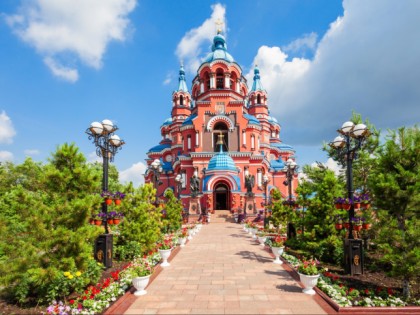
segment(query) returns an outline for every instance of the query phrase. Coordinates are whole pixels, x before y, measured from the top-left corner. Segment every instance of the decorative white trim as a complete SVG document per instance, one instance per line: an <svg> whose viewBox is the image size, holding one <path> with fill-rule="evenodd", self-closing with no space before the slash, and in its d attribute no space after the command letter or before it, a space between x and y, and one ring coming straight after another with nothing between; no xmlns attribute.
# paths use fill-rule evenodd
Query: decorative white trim
<svg viewBox="0 0 420 315"><path fill-rule="evenodd" d="M231 191L235 191L238 190L238 187L236 182L231 176L227 175L218 175L211 177L207 184L206 190L208 190L213 191L214 189L215 184L219 181L223 179L225 182L229 183L229 188Z"/></svg>
<svg viewBox="0 0 420 315"><path fill-rule="evenodd" d="M219 115L217 115L209 120L206 128L209 132L213 130L213 127L215 123L219 121L223 121L227 123L228 125L229 131L233 131L234 129L234 124L231 119L225 116Z"/></svg>

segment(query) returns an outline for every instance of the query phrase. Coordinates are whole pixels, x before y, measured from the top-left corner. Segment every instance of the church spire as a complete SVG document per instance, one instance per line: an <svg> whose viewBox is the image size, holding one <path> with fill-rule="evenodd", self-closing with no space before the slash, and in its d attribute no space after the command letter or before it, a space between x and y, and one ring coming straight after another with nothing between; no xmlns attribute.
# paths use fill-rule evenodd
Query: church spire
<svg viewBox="0 0 420 315"><path fill-rule="evenodd" d="M260 74L259 69L257 65L255 65L254 71L253 84L250 92L263 91L265 91L260 80Z"/></svg>
<svg viewBox="0 0 420 315"><path fill-rule="evenodd" d="M188 92L188 90L185 78L185 73L184 68L182 62L180 67L179 74L179 82L177 91L186 92Z"/></svg>

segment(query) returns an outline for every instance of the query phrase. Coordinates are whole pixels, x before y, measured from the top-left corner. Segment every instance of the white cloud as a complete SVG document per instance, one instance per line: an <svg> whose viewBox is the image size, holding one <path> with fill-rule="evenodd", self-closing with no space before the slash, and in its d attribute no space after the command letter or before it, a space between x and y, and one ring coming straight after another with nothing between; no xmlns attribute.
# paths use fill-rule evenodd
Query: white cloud
<svg viewBox="0 0 420 315"><path fill-rule="evenodd" d="M0 143L10 144L13 142L13 138L16 134L16 132L13 126L12 122L10 118L6 113L7 112L3 111L0 114Z"/></svg>
<svg viewBox="0 0 420 315"><path fill-rule="evenodd" d="M171 72L167 74L165 80L163 81L163 85L168 85L172 83L174 76L173 72Z"/></svg>
<svg viewBox="0 0 420 315"><path fill-rule="evenodd" d="M77 81L79 77L77 69L72 69L61 65L57 63L54 59L50 57L46 57L45 59L44 57L44 62L50 69L54 75L61 78L65 80L73 83Z"/></svg>
<svg viewBox="0 0 420 315"><path fill-rule="evenodd" d="M136 0L107 0L103 1L97 0L35 0L33 1L23 1L18 14L7 16L6 21L16 34L25 42L31 45L44 57L44 61L55 75L73 82L77 79L77 70L62 64L63 60L69 57L69 52L72 57L76 57L88 66L98 69L102 66L102 59L108 44L112 41L125 41L130 22L127 16L136 7Z"/></svg>
<svg viewBox="0 0 420 315"><path fill-rule="evenodd" d="M308 34L305 34L301 37L293 41L289 44L287 46L283 47L283 50L287 52L298 52L306 50L306 49L313 50L316 48L317 40L318 35L314 32L312 32Z"/></svg>
<svg viewBox="0 0 420 315"><path fill-rule="evenodd" d="M27 155L31 156L35 155L39 155L40 153L40 151L36 149L26 149L28 150L24 150L24 154Z"/></svg>
<svg viewBox="0 0 420 315"><path fill-rule="evenodd" d="M420 80L420 41L415 40L414 33L420 26L418 15L420 8L420 2L415 0L401 2L391 1L345 1L343 2L344 14L331 24L327 33L320 39L313 59L299 58L288 59L287 55L278 47L261 46L252 63L259 65L262 82L269 94L269 105L273 114L279 118L283 126L282 135L288 143L296 145L320 145L324 141L331 141L336 135L335 131L345 121L350 118L352 110L360 113L379 128L396 128L403 125L411 125L420 121L420 90L417 85ZM246 76L252 79L252 71Z"/></svg>
<svg viewBox="0 0 420 315"><path fill-rule="evenodd" d="M221 27L223 31L227 29L226 26L225 12L226 12L225 6L219 3L211 6L213 11L210 18L206 19L199 27L192 29L186 33L179 43L176 50L176 54L180 60L183 60L186 70L191 73L195 73L201 63L200 57L202 52L202 48L203 44L211 44L216 32L216 21L220 19L223 24ZM205 47L207 52L208 47Z"/></svg>
<svg viewBox="0 0 420 315"><path fill-rule="evenodd" d="M98 156L96 152L97 151L94 151L90 153L87 156L87 162L92 163L98 162L101 163L103 162L103 158Z"/></svg>
<svg viewBox="0 0 420 315"><path fill-rule="evenodd" d="M14 156L12 155L14 154L8 151L0 151L0 162L9 161L13 161Z"/></svg>
<svg viewBox="0 0 420 315"><path fill-rule="evenodd" d="M146 171L147 167L144 163L140 162L134 164L129 168L120 172L119 174L119 178L121 182L126 183L133 182L133 186L137 187L141 185L144 184L144 177L143 175Z"/></svg>
<svg viewBox="0 0 420 315"><path fill-rule="evenodd" d="M334 172L336 176L341 175L339 174L343 172L343 168L335 161L331 158L328 158L326 163L322 163L323 166ZM318 164L316 163L312 163L311 166L314 167L318 167Z"/></svg>

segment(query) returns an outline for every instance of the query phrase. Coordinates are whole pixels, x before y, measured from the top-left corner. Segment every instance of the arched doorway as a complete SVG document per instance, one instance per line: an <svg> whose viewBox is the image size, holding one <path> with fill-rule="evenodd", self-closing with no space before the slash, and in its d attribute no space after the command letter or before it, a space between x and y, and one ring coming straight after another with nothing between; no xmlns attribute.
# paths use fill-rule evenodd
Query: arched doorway
<svg viewBox="0 0 420 315"><path fill-rule="evenodd" d="M231 208L231 196L229 187L226 183L220 182L215 185L215 188L213 192L214 196L214 209L217 210L230 210Z"/></svg>

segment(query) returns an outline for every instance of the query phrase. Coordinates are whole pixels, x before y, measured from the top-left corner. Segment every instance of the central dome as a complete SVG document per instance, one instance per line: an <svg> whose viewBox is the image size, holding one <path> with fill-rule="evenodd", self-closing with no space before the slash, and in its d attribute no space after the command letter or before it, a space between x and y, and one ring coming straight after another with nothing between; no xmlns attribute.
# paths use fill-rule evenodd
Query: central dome
<svg viewBox="0 0 420 315"><path fill-rule="evenodd" d="M220 59L230 62L234 61L233 57L227 52L226 42L224 36L219 33L213 38L212 52L209 53L206 57L203 62L206 63L211 62L215 60Z"/></svg>
<svg viewBox="0 0 420 315"><path fill-rule="evenodd" d="M221 151L212 157L209 162L208 167L208 171L215 170L226 170L237 171L235 164L232 158L226 153Z"/></svg>

